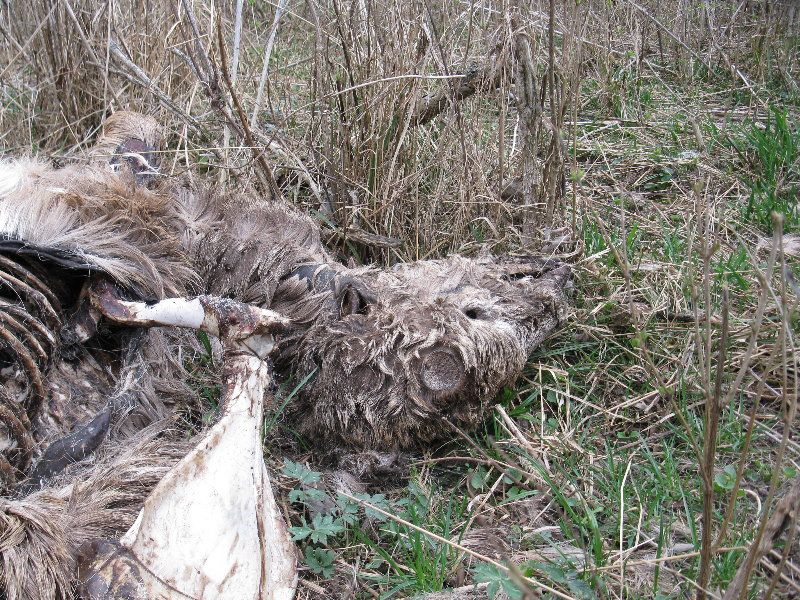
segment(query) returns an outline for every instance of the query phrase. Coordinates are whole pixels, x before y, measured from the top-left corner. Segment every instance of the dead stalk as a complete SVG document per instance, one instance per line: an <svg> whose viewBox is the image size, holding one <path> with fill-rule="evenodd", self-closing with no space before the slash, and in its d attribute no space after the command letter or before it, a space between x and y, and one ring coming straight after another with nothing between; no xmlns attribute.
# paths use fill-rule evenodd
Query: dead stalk
<svg viewBox="0 0 800 600"><path fill-rule="evenodd" d="M765 311L769 294L768 289L773 276L775 263L780 242L775 231L765 273L755 267L755 273L761 289L754 319L751 328L750 338L735 379L733 383L728 390L723 401L723 408L731 402L734 394L740 390L745 375L750 367L764 319ZM719 547L724 541L727 534L727 529L732 521L752 436L756 414L766 381L762 378L759 382L754 402L749 417L747 432L738 463L735 481L726 508L722 523L714 547ZM777 349L773 348L768 360L765 373L769 373L778 357Z"/></svg>
<svg viewBox="0 0 800 600"><path fill-rule="evenodd" d="M523 30L518 16L511 19L514 30L515 80L517 99L517 107L520 117L520 135L523 141L522 175L523 221L523 238L528 245L532 242L537 221L537 209L540 204L541 167L537 161L539 131L542 118L542 112L538 90L536 70L532 45L529 35ZM521 11L519 5L516 10Z"/></svg>
<svg viewBox="0 0 800 600"><path fill-rule="evenodd" d="M235 87L237 82L239 66L239 61L241 46L241 38L243 19L243 6L244 0L237 0L236 4L234 28L233 53L231 64L231 84ZM223 160L227 165L229 156L230 128L226 123L223 128L223 137L222 146ZM228 169L220 169L220 183L224 184L228 173Z"/></svg>
<svg viewBox="0 0 800 600"><path fill-rule="evenodd" d="M257 93L250 121L250 128L256 128L258 120L259 113L262 107L264 99L264 92L269 73L269 63L279 23L289 0L279 0L275 8L275 14L273 19L264 53L262 70Z"/></svg>
<svg viewBox="0 0 800 600"><path fill-rule="evenodd" d="M271 193L273 200L281 198L281 193L275 180L272 170L267 163L262 150L256 143L246 118L244 110L232 84L228 70L225 45L221 24L217 23L217 35L220 52L223 80L228 90L235 107L246 142L252 153L255 161L259 167L256 171L265 189Z"/></svg>
<svg viewBox="0 0 800 600"><path fill-rule="evenodd" d="M787 301L786 280L782 276L782 290L783 310L779 339L779 348L783 358L781 366L783 406L784 412L783 434L777 450L764 510L757 532L749 551L726 592L723 600L743 599L747 593L749 580L755 567L760 559L772 546L785 527L787 519L796 506L800 497L800 482L796 483L791 492L778 502L772 516L769 510L777 490L785 453L796 414L797 397L792 398L788 390L788 374L789 350L787 346L787 335L791 326L790 315L790 306ZM779 257L782 265L786 260L782 250L783 217L773 212L773 226L779 246Z"/></svg>
<svg viewBox="0 0 800 600"><path fill-rule="evenodd" d="M723 283L722 292L722 303L721 307L723 322L718 347L716 371L713 389L709 389L710 394L706 394L706 407L704 419L704 452L701 464L703 487L703 506L700 573L698 599L702 600L705 596L704 590L708 585L710 574L711 559L713 555L714 546L712 542L713 511L714 501L714 467L716 456L717 435L721 408L721 389L725 368L728 333L729 304L727 283ZM706 328L710 331L710 325L707 321ZM710 305L706 305L706 310L710 310ZM705 285L710 288L710 282Z"/></svg>

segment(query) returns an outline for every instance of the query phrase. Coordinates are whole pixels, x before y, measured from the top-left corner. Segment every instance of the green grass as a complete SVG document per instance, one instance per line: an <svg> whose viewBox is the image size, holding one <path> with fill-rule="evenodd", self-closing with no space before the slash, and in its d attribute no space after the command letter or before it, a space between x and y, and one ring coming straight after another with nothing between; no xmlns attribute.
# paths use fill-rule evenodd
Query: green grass
<svg viewBox="0 0 800 600"><path fill-rule="evenodd" d="M759 226L767 232L772 232L772 212L784 215L784 230L791 232L800 229L800 211L797 200L800 183L800 121L783 109L773 107L768 114L765 123L750 123L736 129L730 137L730 143L744 164L743 181L750 189L748 200L740 208L744 219Z"/></svg>
<svg viewBox="0 0 800 600"><path fill-rule="evenodd" d="M388 518L367 507L325 488L321 473L287 459L281 473L295 482L287 497L299 511L298 523L291 528L292 538L301 545L305 564L313 573L329 577L338 554L333 548L357 544L372 553L360 576L364 581L382 587L381 598L393 598L402 595L442 590L458 563L458 553L449 546L441 544L418 530ZM401 520L455 542L459 540L466 515L467 499L448 490L423 487L413 473L403 495L390 499L382 494L357 494L358 499L391 513ZM365 518L372 526L364 527Z"/></svg>

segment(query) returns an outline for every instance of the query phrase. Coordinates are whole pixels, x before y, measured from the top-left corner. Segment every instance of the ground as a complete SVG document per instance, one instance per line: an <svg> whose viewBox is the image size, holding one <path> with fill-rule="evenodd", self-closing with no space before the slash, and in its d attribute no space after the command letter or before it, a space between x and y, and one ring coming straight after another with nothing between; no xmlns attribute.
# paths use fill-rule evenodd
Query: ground
<svg viewBox="0 0 800 600"><path fill-rule="evenodd" d="M697 595L703 580L710 597L723 596L778 499L790 493L800 470L800 447L794 439L796 403L800 161L799 17L793 4L776 2L649 2L511 3L277 2L247 1L239 29L234 8L198 0L193 3L151 2L140 12L119 1L101 9L86 0L70 4L2 8L0 143L5 154L36 151L67 161L90 142L108 107L138 109L158 115L170 132L163 162L165 173L211 178L223 185L264 184L266 163L283 195L318 217L331 245L344 260L383 264L460 253L540 251L574 264L574 308L566 326L533 355L522 379L501 393L481 429L412 456L406 479L386 481L347 498L334 492L308 455L283 456L275 439L293 439L280 414L297 382L286 382L265 425L265 452L304 559L300 597L401 598L479 583L483 593L546 597L679 598ZM749 598L768 588L786 547L775 594L795 598L800 590L794 511L787 527L752 570ZM439 114L423 125L413 119L418 106L470 70L492 68L497 80L456 103L448 99ZM527 67L535 82L532 104L520 89ZM269 72L262 78L263 57L270 47ZM503 194L512 180L522 191ZM533 62L524 65L526 39Z"/></svg>

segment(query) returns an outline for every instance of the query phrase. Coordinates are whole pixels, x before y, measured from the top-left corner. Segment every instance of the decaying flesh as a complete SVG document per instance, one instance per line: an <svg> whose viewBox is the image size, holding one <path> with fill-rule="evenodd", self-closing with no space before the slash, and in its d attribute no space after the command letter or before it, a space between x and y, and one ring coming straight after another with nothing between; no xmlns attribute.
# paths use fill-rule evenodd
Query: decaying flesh
<svg viewBox="0 0 800 600"><path fill-rule="evenodd" d="M192 393L179 379L183 366L169 349L171 336L161 331L132 336L100 326L95 309L87 303L86 286L91 279L101 277L120 284L134 297L149 299L181 294L198 285L197 276L188 264L179 235L182 224L168 199L137 184L133 176L118 176L99 165L77 165L57 170L35 160L24 160L0 167L0 332L3 390L0 406L0 470L5 488L12 490L45 448L82 426L93 439L60 444L71 460L79 458L73 451L98 445L111 423L131 433L168 414L167 405ZM111 418L111 413L130 412L127 400L132 393L137 396L133 412L121 420ZM105 409L109 415L91 424ZM51 472L54 455L47 456Z"/></svg>
<svg viewBox="0 0 800 600"><path fill-rule="evenodd" d="M112 580L103 557L156 574L149 588L176 576L144 562L144 533L162 536L151 562L180 546L174 531L161 530L145 516L185 503L178 481L214 482L215 461L195 470L187 456L146 502L158 479L175 460L174 452L130 455L141 432L195 397L186 368L202 350L194 334L164 324L203 329L222 338L253 333L263 312L232 322L223 297L269 309L290 319L288 325L271 313L277 379L315 374L287 412L296 429L325 446L382 450L404 449L451 436L452 427L473 428L498 389L518 376L528 355L565 317L569 267L531 257L466 259L458 257L400 265L392 269L350 268L334 260L323 246L315 222L282 203L268 203L248 193L227 194L161 179L157 172L158 126L142 115L118 113L108 120L102 137L85 161L59 170L30 158L0 166L0 375L5 388L0 400L0 472L5 498L0 509L0 583L9 599L70 597L80 547L89 548L81 557L100 588ZM227 488L244 489L241 512L263 507L269 485L254 463L255 433L242 448L252 478L225 480ZM226 412L193 451L195 457L209 440L224 453L242 441L215 432L248 429L238 411ZM120 480L116 495L93 477L99 468L122 461L138 462L143 477ZM162 448L181 448L180 436L162 424ZM249 352L263 350L266 339L251 335ZM78 510L65 499L79 492L85 511ZM138 525L131 529L136 507L146 506ZM253 364L242 362L240 372L261 373ZM209 590L222 583L209 574ZM196 590L201 580L182 582ZM267 554L251 554L264 565ZM265 384L267 373L255 377ZM85 483L95 483L97 495Z"/></svg>

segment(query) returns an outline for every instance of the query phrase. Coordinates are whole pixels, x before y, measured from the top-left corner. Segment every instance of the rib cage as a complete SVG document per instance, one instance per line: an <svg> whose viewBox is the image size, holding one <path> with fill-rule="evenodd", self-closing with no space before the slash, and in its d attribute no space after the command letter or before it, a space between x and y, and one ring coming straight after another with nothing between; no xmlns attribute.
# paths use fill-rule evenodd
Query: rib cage
<svg viewBox="0 0 800 600"><path fill-rule="evenodd" d="M45 372L57 346L58 334L62 325L60 302L47 284L22 262L0 253L0 357L3 363L2 374L6 384L0 393L0 426L5 439L0 442L3 446L0 456L0 475L3 489L12 489L30 465L34 452L34 443L31 424L46 397Z"/></svg>

